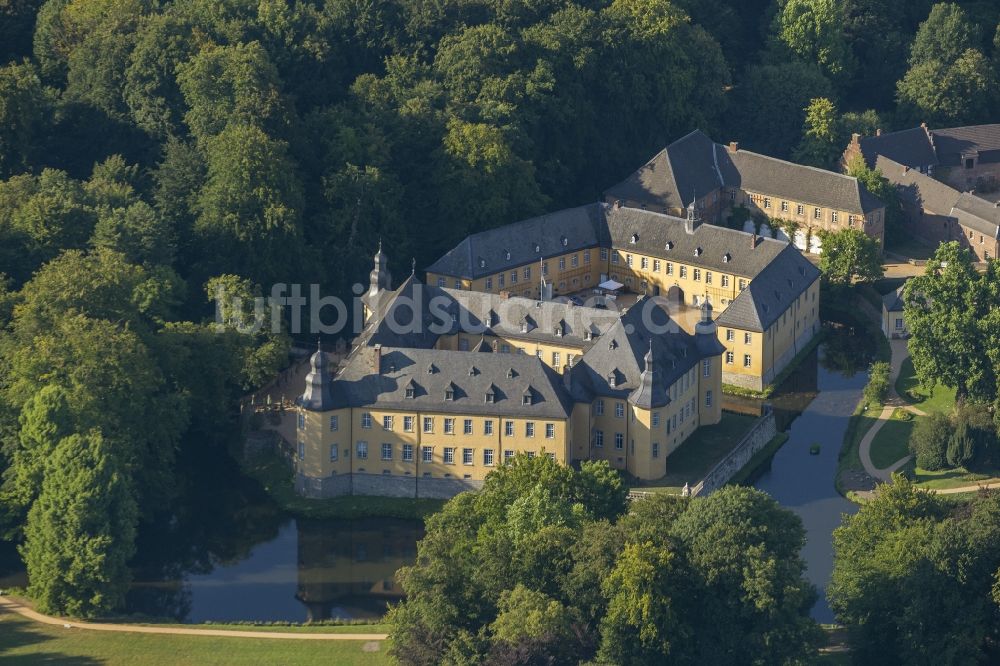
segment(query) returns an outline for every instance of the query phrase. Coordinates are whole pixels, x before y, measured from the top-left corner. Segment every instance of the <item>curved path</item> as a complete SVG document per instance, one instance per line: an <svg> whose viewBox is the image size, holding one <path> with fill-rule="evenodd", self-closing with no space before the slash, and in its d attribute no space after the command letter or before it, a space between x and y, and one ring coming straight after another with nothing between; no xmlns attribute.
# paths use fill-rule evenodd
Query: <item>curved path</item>
<svg viewBox="0 0 1000 666"><path fill-rule="evenodd" d="M884 469L877 469L871 461L871 445L877 434L898 408L904 409L918 416L926 416L925 412L909 404L899 396L895 389L895 384L903 363L909 356L906 340L895 339L890 341L891 351L891 369L889 381L889 396L885 405L877 420L863 438L859 446L859 455L866 472L875 479L884 482L890 482L892 474L905 465L913 457L908 455ZM993 489L1000 488L1000 480L988 480L959 487L933 490L940 494L954 494L976 492L982 489Z"/></svg>
<svg viewBox="0 0 1000 666"><path fill-rule="evenodd" d="M0 596L0 611L15 612L29 619L45 624L80 629L100 631L203 636L252 638L259 639L368 641L381 641L387 639L387 634L281 632L183 628L125 624L80 622L44 615L11 598Z"/></svg>

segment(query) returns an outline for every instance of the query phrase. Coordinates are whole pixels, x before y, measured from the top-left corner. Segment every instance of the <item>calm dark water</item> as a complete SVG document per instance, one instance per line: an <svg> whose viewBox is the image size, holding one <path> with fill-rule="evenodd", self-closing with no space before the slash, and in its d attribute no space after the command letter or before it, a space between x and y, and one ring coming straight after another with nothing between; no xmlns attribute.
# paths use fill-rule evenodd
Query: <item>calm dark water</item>
<svg viewBox="0 0 1000 666"><path fill-rule="evenodd" d="M868 376L860 368L867 364L853 365L845 359L858 355L844 353L849 347L865 356L875 349L870 341L860 340L845 330L834 333L812 358L808 358L771 399L779 424L789 435L789 441L774 455L769 467L755 481L754 486L767 492L783 506L795 512L802 520L808 537L802 554L808 565L807 576L819 591L820 597L812 611L813 618L821 622L833 622L834 618L825 597L833 565L832 532L840 524L843 514L853 514L858 508L838 494L834 486L839 453L849 418L861 397ZM819 455L813 455L808 451L813 443L821 445Z"/></svg>

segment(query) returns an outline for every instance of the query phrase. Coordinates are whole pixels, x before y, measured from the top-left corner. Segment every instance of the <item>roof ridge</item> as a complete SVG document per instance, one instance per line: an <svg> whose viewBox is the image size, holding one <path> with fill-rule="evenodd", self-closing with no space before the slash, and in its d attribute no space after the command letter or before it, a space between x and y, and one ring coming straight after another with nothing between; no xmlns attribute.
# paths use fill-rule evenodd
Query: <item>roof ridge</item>
<svg viewBox="0 0 1000 666"><path fill-rule="evenodd" d="M856 177L815 166L801 164L748 150L740 149L739 152L748 153L752 155L792 166L811 170L826 174L828 174L853 181L856 183L860 183ZM720 147L725 148L725 146Z"/></svg>

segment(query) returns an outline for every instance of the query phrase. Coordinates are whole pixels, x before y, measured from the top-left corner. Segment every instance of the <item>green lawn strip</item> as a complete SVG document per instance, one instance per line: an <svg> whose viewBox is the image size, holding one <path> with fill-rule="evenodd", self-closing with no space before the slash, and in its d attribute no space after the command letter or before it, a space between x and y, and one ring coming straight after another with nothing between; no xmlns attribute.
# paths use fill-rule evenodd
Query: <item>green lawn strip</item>
<svg viewBox="0 0 1000 666"><path fill-rule="evenodd" d="M1000 481L1000 470L980 472L971 472L963 468L959 468L931 471L916 467L912 460L900 471L905 471L919 488L940 490L973 485L979 483Z"/></svg>
<svg viewBox="0 0 1000 666"><path fill-rule="evenodd" d="M737 445L744 435L756 421L756 417L725 412L719 424L700 427L694 434L669 456L666 462L667 474L658 480L647 482L638 482L632 485L637 490L679 491L685 483L696 484Z"/></svg>
<svg viewBox="0 0 1000 666"><path fill-rule="evenodd" d="M236 631L286 633L367 634L384 634L389 633L390 625L378 623L366 624L283 624L275 623L263 624L241 623L237 624L208 622L197 624L179 624L143 623L139 626L173 627L198 630L202 629Z"/></svg>
<svg viewBox="0 0 1000 666"><path fill-rule="evenodd" d="M881 409L880 405L864 411L865 401L861 400L849 420L838 459L838 470L835 485L840 493L846 496L846 492L841 483L841 477L845 472L863 471L864 467L861 462L859 452L860 441L876 421Z"/></svg>
<svg viewBox="0 0 1000 666"><path fill-rule="evenodd" d="M241 463L245 472L260 483L265 489L284 510L299 516L318 519L330 519L334 518L353 519L377 516L408 519L422 519L440 510L445 500L422 498L404 498L361 496L348 496L325 499L303 498L295 492L290 467L280 456L272 452L265 452L255 456L252 460Z"/></svg>
<svg viewBox="0 0 1000 666"><path fill-rule="evenodd" d="M896 409L892 416L881 428L872 441L870 454L873 465L878 469L885 469L896 463L902 458L909 455L908 442L917 418L904 419L899 417L908 413L904 410Z"/></svg>
<svg viewBox="0 0 1000 666"><path fill-rule="evenodd" d="M142 664L146 666L190 666L241 664L280 664L290 666L330 663L349 666L371 666L391 663L384 642L377 642L378 651L363 651L374 646L364 641L326 641L150 634L96 631L41 624L11 613L1 613L0 618L0 661L8 665L61 664L88 665L104 664L113 665Z"/></svg>
<svg viewBox="0 0 1000 666"><path fill-rule="evenodd" d="M921 387L915 375L912 359L908 358L903 363L895 384L895 389L898 395L915 407L926 413L936 412L949 414L955 405L955 389L940 385L936 385L929 391Z"/></svg>
<svg viewBox="0 0 1000 666"><path fill-rule="evenodd" d="M768 460L785 444L789 437L787 433L782 432L775 435L767 445L759 451L732 477L728 483L733 484L743 484L754 475L758 468Z"/></svg>

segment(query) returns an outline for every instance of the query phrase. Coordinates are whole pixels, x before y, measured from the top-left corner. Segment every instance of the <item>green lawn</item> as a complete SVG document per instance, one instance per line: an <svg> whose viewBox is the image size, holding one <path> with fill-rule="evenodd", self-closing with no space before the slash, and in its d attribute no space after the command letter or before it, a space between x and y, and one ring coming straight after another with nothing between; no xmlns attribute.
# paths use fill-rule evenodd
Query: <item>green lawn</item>
<svg viewBox="0 0 1000 666"><path fill-rule="evenodd" d="M851 416L845 434L838 460L838 470L835 485L841 494L847 496L848 492L856 489L849 487L844 477L853 473L863 472L864 468L860 460L859 451L860 442L876 421L878 416L881 411L881 407L870 408L866 411L861 411L866 402L862 399Z"/></svg>
<svg viewBox="0 0 1000 666"><path fill-rule="evenodd" d="M916 467L912 460L900 471L905 471L921 489L944 489L953 488L976 484L978 482L1000 480L1000 469L993 473L970 472L963 468L957 468L933 471L926 470Z"/></svg>
<svg viewBox="0 0 1000 666"><path fill-rule="evenodd" d="M719 424L699 428L693 435L668 457L666 464L667 474L660 479L635 485L639 489L679 491L686 482L693 485L699 481L722 459L732 450L757 419L753 416L741 415L724 412Z"/></svg>
<svg viewBox="0 0 1000 666"><path fill-rule="evenodd" d="M955 404L955 389L940 385L936 385L932 390L928 391L921 387L915 376L912 360L908 357L903 363L895 385L896 392L905 400L917 408L927 413L935 412L950 413Z"/></svg>
<svg viewBox="0 0 1000 666"><path fill-rule="evenodd" d="M39 624L14 614L0 612L0 663L16 665L52 664L59 665L124 665L141 664L145 666L281 664L285 666L324 663L364 666L390 663L384 642L342 641L323 641L158 635L92 631Z"/></svg>
<svg viewBox="0 0 1000 666"><path fill-rule="evenodd" d="M892 418L883 425L872 442L871 449L871 461L877 469L885 469L909 454L908 445L909 438L915 423L915 418L904 420L898 417L908 412L898 408L893 414Z"/></svg>

